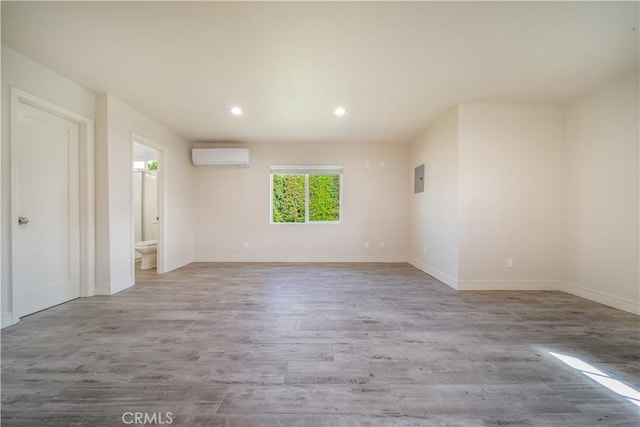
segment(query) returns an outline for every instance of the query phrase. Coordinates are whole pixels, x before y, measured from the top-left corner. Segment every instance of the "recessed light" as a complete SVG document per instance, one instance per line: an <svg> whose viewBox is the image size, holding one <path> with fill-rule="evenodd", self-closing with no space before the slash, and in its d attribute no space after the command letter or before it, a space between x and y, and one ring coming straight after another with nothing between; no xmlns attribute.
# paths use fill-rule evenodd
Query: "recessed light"
<svg viewBox="0 0 640 427"><path fill-rule="evenodd" d="M346 113L346 111L344 107L336 107L334 110L334 114L337 116L344 116Z"/></svg>
<svg viewBox="0 0 640 427"><path fill-rule="evenodd" d="M238 116L243 114L243 112L241 108L236 106L236 107L231 108L231 110L230 110L233 115L237 115Z"/></svg>

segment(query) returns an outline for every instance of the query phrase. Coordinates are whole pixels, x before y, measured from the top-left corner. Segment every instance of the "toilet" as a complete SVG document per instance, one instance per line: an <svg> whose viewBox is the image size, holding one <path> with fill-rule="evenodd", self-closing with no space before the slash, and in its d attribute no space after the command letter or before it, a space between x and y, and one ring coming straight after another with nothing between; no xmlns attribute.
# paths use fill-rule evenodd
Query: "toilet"
<svg viewBox="0 0 640 427"><path fill-rule="evenodd" d="M134 246L136 251L142 254L141 270L143 270L155 268L157 264L157 240L147 240L138 242Z"/></svg>

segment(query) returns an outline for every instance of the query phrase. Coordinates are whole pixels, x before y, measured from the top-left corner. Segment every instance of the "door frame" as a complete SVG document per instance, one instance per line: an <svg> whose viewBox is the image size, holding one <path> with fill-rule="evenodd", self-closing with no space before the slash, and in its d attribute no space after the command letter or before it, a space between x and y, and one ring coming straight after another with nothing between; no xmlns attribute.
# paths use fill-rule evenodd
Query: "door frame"
<svg viewBox="0 0 640 427"><path fill-rule="evenodd" d="M134 199L135 195L133 190L134 176L133 166L134 150L134 143L138 143L149 147L157 151L158 155L158 167L157 171L158 187L158 211L157 258L157 264L156 268L157 274L165 273L166 255L165 245L167 233L166 227L165 214L167 211L167 192L166 179L167 173L166 148L134 132L131 132L130 143L130 180L131 198L130 202L131 224L131 261L132 275L135 283L135 234Z"/></svg>
<svg viewBox="0 0 640 427"><path fill-rule="evenodd" d="M14 269L15 247L11 239L16 235L17 227L17 212L15 208L17 200L17 172L16 168L17 152L16 130L19 105L24 104L78 124L80 129L79 142L79 198L80 240L80 297L89 297L95 295L95 213L94 209L95 191L94 182L95 170L94 159L95 141L94 120L71 111L11 85L10 90L11 103L10 114L10 151L11 196L10 217L11 223L9 240L11 249L9 254L10 278L9 288L11 292L11 318L12 324L18 323L21 316L18 297L19 290L13 285L17 282Z"/></svg>

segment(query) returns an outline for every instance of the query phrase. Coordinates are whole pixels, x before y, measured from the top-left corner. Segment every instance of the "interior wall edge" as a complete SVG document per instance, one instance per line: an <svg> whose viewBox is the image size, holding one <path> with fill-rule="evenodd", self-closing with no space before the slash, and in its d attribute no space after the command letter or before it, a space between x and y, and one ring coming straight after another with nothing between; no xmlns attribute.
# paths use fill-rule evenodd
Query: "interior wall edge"
<svg viewBox="0 0 640 427"><path fill-rule="evenodd" d="M130 277L108 284L96 285L96 295L105 296L113 295L126 289L134 285L135 279Z"/></svg>
<svg viewBox="0 0 640 427"><path fill-rule="evenodd" d="M169 260L165 266L165 270L164 273L166 273L177 269L185 266L191 263L195 262L193 256L189 256L191 257L186 257L175 260Z"/></svg>
<svg viewBox="0 0 640 427"><path fill-rule="evenodd" d="M454 278L428 265L417 260L413 258L409 260L409 264L431 276L445 284L450 287L456 290L459 290L459 282Z"/></svg>

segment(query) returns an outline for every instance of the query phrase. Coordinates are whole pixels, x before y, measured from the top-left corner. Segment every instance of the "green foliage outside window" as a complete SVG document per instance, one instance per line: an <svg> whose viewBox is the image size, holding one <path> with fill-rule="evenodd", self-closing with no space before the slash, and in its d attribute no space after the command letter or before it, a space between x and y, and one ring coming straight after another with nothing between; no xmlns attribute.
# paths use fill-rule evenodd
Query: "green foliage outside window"
<svg viewBox="0 0 640 427"><path fill-rule="evenodd" d="M154 160L147 163L147 169L150 170L157 170L158 166L158 162Z"/></svg>
<svg viewBox="0 0 640 427"><path fill-rule="evenodd" d="M340 175L309 175L309 221L339 221L340 207Z"/></svg>
<svg viewBox="0 0 640 427"><path fill-rule="evenodd" d="M273 222L280 223L292 223L305 222L305 175L279 175L277 174L273 176Z"/></svg>
<svg viewBox="0 0 640 427"><path fill-rule="evenodd" d="M309 200L306 199L306 175L273 174L273 185L272 204L273 208L272 219L273 223L306 223L306 206L308 202L308 217L310 222L317 221L335 222L340 220L340 175L308 175L308 188Z"/></svg>

